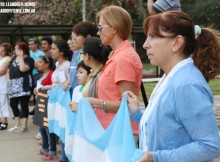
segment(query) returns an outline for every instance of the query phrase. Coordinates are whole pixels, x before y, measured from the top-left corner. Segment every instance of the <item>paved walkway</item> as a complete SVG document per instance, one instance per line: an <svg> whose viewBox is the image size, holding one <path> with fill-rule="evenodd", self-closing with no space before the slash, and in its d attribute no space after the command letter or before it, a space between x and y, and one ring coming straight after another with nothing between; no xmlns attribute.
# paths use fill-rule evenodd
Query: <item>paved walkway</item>
<svg viewBox="0 0 220 162"><path fill-rule="evenodd" d="M37 134L37 128L36 126L32 124L32 118L31 116L28 123L29 129L28 133L20 133L22 134L14 133L10 133L6 131L0 131L0 162L38 162L42 161L41 159L42 155L38 155L38 150L42 147L37 144L37 140L33 137ZM215 108L219 110L219 114L220 116L220 96L215 96ZM9 127L13 126L14 122L11 118L9 121ZM59 158L60 156L60 145L57 145L58 153ZM215 162L220 162L220 158L219 158L214 161ZM58 160L57 158L56 160L52 160L51 162L57 162Z"/></svg>

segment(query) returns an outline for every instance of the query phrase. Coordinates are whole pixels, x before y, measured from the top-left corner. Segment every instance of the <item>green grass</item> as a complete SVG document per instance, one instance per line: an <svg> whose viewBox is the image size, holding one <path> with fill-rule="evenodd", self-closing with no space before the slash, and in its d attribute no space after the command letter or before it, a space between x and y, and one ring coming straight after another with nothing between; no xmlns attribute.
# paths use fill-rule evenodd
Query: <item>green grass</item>
<svg viewBox="0 0 220 162"><path fill-rule="evenodd" d="M212 91L213 95L220 95L220 78L218 78L209 82L209 85ZM157 83L158 82L151 82L147 83L144 83L145 91L147 95L148 100L154 88ZM142 97L140 93L139 100L142 101Z"/></svg>
<svg viewBox="0 0 220 162"><path fill-rule="evenodd" d="M152 65L149 63L144 63L143 66L144 70L153 70L153 74L156 74L156 69L157 67L153 65Z"/></svg>
<svg viewBox="0 0 220 162"><path fill-rule="evenodd" d="M210 85L213 95L220 95L220 78L210 81L209 85Z"/></svg>

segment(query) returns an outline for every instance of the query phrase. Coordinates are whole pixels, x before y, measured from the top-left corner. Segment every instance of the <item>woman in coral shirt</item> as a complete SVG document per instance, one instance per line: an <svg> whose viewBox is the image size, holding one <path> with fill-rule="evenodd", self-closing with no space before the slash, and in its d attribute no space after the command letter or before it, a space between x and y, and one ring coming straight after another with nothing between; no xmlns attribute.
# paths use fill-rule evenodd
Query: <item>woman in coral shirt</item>
<svg viewBox="0 0 220 162"><path fill-rule="evenodd" d="M98 35L100 36L103 45L110 45L113 51L110 55L109 59L105 65L101 73L100 77L98 81L98 99L90 98L90 102L93 107L97 108L96 112L97 116L104 128L108 126L112 120L119 107L121 102L122 94L126 91L131 91L137 95L139 94L143 68L141 61L138 55L135 50L132 46L128 39L131 32L132 23L131 18L128 12L122 8L117 6L109 6L104 8L99 12L97 16L98 20ZM135 130L133 126L133 131L136 135L138 133L137 124Z"/></svg>

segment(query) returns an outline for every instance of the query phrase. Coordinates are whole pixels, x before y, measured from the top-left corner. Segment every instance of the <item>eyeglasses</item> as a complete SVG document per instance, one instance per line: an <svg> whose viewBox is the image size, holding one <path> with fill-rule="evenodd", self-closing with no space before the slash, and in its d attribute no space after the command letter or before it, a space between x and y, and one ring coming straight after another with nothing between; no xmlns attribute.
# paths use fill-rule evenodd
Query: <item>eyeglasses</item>
<svg viewBox="0 0 220 162"><path fill-rule="evenodd" d="M98 31L102 31L102 28L109 27L112 25L102 25L104 26L98 25L97 27Z"/></svg>

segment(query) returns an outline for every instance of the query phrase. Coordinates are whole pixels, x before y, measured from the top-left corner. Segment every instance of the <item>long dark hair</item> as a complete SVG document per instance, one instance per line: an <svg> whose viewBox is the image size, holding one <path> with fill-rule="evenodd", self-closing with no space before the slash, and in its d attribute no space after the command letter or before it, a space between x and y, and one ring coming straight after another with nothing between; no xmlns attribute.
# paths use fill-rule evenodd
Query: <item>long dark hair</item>
<svg viewBox="0 0 220 162"><path fill-rule="evenodd" d="M70 61L71 61L72 56L72 52L70 50L69 46L66 41L60 40L56 40L58 41L54 41L53 44L55 44L61 53L62 51L63 53L63 57Z"/></svg>
<svg viewBox="0 0 220 162"><path fill-rule="evenodd" d="M51 56L44 55L40 57L45 63L49 63L49 69L54 71L56 68L55 63Z"/></svg>
<svg viewBox="0 0 220 162"><path fill-rule="evenodd" d="M103 64L105 64L108 59L108 58L110 51L106 46L102 45L101 39L96 37L88 37L90 38L86 38L83 46L83 52L86 53L91 56L96 60Z"/></svg>

